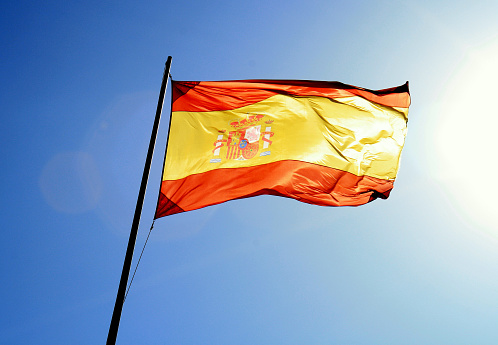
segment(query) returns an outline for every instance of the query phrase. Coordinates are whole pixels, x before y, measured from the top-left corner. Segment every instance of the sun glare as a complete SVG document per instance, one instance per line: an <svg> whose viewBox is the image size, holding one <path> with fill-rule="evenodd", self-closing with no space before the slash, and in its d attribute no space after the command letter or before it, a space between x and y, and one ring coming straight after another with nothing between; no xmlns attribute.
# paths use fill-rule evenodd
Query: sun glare
<svg viewBox="0 0 498 345"><path fill-rule="evenodd" d="M472 224L477 225L498 238L498 212L497 207L498 181L494 181L498 167L498 154L497 150L498 134L498 109L497 105L498 97L498 38L493 41L469 51L460 69L456 71L447 88L444 97L436 115L440 120L435 133L436 163L437 170L435 173L445 188L451 195L455 204L462 213L471 220Z"/></svg>

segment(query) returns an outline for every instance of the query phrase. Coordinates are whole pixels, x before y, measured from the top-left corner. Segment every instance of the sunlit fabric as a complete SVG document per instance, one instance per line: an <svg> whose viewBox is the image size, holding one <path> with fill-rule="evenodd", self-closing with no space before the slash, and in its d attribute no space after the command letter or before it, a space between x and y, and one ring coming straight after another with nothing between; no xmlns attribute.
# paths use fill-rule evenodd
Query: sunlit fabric
<svg viewBox="0 0 498 345"><path fill-rule="evenodd" d="M249 80L245 81L203 82L172 81L172 114L163 176L155 218L197 209L235 199L267 194L288 197L312 204L328 206L359 206L375 199L388 197L397 174L401 152L405 140L408 109L410 102L408 83L398 87L375 91L334 82L308 81Z"/></svg>

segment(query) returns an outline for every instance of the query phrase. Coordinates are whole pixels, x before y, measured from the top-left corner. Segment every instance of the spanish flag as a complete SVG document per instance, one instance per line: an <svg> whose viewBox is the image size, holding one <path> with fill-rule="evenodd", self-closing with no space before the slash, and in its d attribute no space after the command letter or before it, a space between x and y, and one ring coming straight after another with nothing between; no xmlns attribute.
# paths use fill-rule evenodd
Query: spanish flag
<svg viewBox="0 0 498 345"><path fill-rule="evenodd" d="M287 197L311 204L329 206L358 206L379 198L388 198L399 167L400 157L405 138L410 97L407 83L398 87L375 91L336 82L273 80L244 80L211 82L173 81L170 128L160 193L155 218L197 209L231 200L266 194Z"/></svg>

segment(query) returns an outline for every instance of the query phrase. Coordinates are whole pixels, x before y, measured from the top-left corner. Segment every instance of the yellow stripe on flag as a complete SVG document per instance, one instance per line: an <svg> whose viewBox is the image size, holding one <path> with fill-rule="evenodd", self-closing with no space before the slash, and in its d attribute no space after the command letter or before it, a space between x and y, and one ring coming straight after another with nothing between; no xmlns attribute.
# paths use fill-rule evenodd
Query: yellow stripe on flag
<svg viewBox="0 0 498 345"><path fill-rule="evenodd" d="M367 176L387 180L395 179L406 134L407 108L397 108L380 105L357 96L338 98L333 100L322 97L300 97L278 94L259 102L233 110L200 112L173 112L163 180L175 180L217 169L249 167L286 160L295 160L338 169L360 176Z"/></svg>

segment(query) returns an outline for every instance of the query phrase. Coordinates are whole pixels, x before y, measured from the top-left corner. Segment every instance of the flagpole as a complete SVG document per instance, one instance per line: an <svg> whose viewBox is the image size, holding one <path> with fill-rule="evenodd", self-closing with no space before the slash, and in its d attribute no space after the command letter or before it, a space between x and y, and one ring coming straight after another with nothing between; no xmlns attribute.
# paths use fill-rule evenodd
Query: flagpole
<svg viewBox="0 0 498 345"><path fill-rule="evenodd" d="M106 345L114 345L116 341L120 320L132 260L143 204L153 153L159 125L160 121L169 74L172 58L170 55L166 62L157 106L156 113L149 145L145 164L141 183L134 216L127 248L117 295L110 326Z"/></svg>

